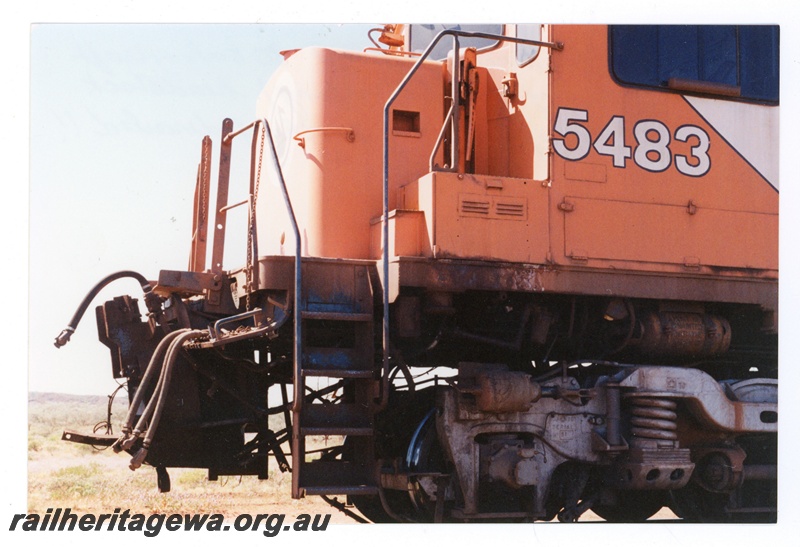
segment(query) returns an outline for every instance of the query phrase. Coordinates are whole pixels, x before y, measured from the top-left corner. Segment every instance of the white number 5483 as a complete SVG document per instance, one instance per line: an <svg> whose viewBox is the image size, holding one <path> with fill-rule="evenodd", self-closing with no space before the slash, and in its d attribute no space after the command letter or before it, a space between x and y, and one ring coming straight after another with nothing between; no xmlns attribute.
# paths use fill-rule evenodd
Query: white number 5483
<svg viewBox="0 0 800 547"><path fill-rule="evenodd" d="M628 159L633 158L635 164L643 169L653 172L663 172L673 164L679 172L687 176L698 177L705 175L709 171L711 163L708 153L710 142L709 136L702 128L692 125L682 125L675 132L673 137L668 127L662 122L655 120L641 120L636 122L633 129L636 145L633 149L625 143L625 118L621 116L613 116L593 141L590 132L582 123L588 122L589 116L588 111L579 109L559 108L553 128L558 137L553 137L553 148L558 155L567 160L576 161L583 159L589 154L592 148L600 155L611 156L614 168L625 168ZM671 139L682 142L691 142L690 155L672 154L670 147ZM572 148L567 146L567 138L574 134L574 144Z"/></svg>

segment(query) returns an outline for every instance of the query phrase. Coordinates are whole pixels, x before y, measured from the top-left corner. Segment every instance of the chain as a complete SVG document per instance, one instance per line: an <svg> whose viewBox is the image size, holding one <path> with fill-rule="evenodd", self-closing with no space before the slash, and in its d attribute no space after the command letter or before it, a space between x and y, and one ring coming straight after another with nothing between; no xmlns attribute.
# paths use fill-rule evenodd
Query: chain
<svg viewBox="0 0 800 547"><path fill-rule="evenodd" d="M256 204L260 185L266 129L262 122L261 129L259 153L255 183L250 205L247 251L247 271L246 304L246 310L250 311L251 307L250 300L250 295L253 289L252 282L254 264L253 249L253 238L255 227Z"/></svg>
<svg viewBox="0 0 800 547"><path fill-rule="evenodd" d="M468 162L472 159L472 152L474 140L475 128L475 114L479 83L477 70L471 69L468 75L467 89L469 89L470 100L468 108L468 118L467 141L465 148L465 161Z"/></svg>
<svg viewBox="0 0 800 547"><path fill-rule="evenodd" d="M209 138L205 138L203 141L203 146L204 150L202 155L203 159L201 189L201 201L199 225L201 226L207 222L207 204L209 185L208 186L209 177L208 173L211 153L210 148L211 143Z"/></svg>

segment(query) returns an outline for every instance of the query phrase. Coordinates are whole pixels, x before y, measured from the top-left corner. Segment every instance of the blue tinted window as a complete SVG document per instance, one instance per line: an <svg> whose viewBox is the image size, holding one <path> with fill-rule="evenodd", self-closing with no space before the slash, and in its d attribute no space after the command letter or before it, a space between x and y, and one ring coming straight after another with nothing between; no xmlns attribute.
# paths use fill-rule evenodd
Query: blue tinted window
<svg viewBox="0 0 800 547"><path fill-rule="evenodd" d="M658 26L612 26L611 37L612 71L621 82L656 87L668 87L678 80L738 88L742 98L764 101L777 101L779 93L778 82L778 26ZM712 87L707 93L715 93Z"/></svg>
<svg viewBox="0 0 800 547"><path fill-rule="evenodd" d="M779 55L778 32L777 27L753 26L739 28L739 45L741 53L740 71L742 83L742 94L746 96L767 98L777 101L779 96Z"/></svg>

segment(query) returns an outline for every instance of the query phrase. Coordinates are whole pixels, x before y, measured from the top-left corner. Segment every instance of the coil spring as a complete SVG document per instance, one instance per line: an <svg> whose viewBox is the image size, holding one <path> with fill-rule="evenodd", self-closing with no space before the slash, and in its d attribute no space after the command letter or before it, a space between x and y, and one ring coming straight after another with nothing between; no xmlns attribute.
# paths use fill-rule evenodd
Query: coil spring
<svg viewBox="0 0 800 547"><path fill-rule="evenodd" d="M635 437L660 440L677 440L677 435L677 414L675 410L678 404L671 400L652 397L632 397L630 401L631 421L631 432Z"/></svg>

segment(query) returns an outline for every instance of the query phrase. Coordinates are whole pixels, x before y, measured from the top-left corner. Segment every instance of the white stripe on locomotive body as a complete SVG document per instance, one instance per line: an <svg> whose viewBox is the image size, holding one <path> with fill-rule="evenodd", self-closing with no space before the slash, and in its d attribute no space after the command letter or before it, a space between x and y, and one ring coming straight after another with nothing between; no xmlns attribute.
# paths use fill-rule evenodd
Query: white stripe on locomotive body
<svg viewBox="0 0 800 547"><path fill-rule="evenodd" d="M756 170L777 190L779 190L779 148L774 144L778 142L779 130L779 107L705 98L685 96L690 105Z"/></svg>

